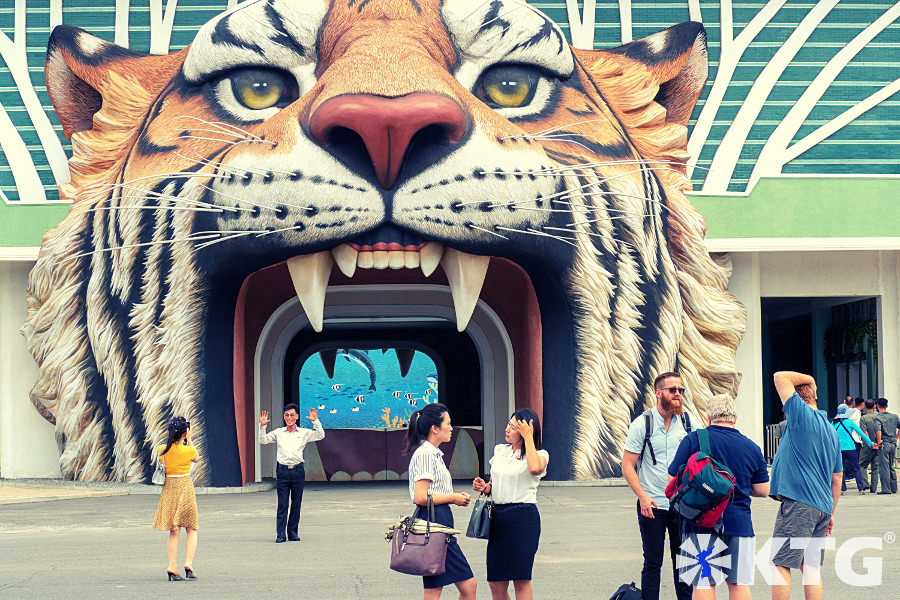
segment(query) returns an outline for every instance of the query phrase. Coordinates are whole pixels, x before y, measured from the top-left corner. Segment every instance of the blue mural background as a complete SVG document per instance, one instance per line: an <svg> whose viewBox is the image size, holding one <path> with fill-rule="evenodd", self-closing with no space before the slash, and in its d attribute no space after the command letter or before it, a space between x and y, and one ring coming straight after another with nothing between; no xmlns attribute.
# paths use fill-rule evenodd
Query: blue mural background
<svg viewBox="0 0 900 600"><path fill-rule="evenodd" d="M422 352L416 352L406 377L402 377L395 351L391 349L379 350L349 350L350 357L340 351L335 364L334 378L330 380L317 354L311 355L304 363L299 376L299 382L301 415L305 416L309 408L316 408L324 428L384 428L388 426L386 415L392 424L395 417L407 422L411 413L426 404L438 402L438 380L437 369L432 359ZM372 391L370 371L356 358L359 352L369 360L374 368L376 389ZM309 421L304 419L304 425L309 427Z"/></svg>

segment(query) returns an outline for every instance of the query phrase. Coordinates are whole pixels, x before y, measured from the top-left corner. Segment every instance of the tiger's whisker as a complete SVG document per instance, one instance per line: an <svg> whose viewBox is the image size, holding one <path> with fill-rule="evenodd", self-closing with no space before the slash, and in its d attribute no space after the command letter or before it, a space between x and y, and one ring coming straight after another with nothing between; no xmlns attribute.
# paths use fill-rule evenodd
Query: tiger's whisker
<svg viewBox="0 0 900 600"><path fill-rule="evenodd" d="M88 209L84 212L111 211L138 210L164 210L176 212L212 212L219 213L226 212L222 209L201 208L191 207L163 206L162 205L144 205L140 206L99 206Z"/></svg>
<svg viewBox="0 0 900 600"><path fill-rule="evenodd" d="M235 174L246 173L251 173L264 176L269 173L288 176L294 175L293 171L268 170L240 169L236 169L224 163L207 159L194 150L191 150L199 157L198 161L213 167L229 171ZM191 159L181 156L186 160L191 160Z"/></svg>
<svg viewBox="0 0 900 600"><path fill-rule="evenodd" d="M247 139L233 140L225 140L211 137L187 135L182 135L180 136L174 137L163 140L163 143L179 140L193 139L198 140L211 141L228 144L232 146L241 144L242 143L255 143L256 140Z"/></svg>
<svg viewBox="0 0 900 600"><path fill-rule="evenodd" d="M475 9L462 19L463 21L466 20L477 13L479 10L487 4L488 4L493 0L484 0L486 1L479 5Z"/></svg>
<svg viewBox="0 0 900 600"><path fill-rule="evenodd" d="M97 188L104 188L99 191L85 198L78 201L90 201L97 197L127 185L149 179L184 178L202 177L209 178L226 178L223 176L219 176L215 174L188 172L174 172L172 173L151 175L120 183L112 184L90 184L85 186L84 189Z"/></svg>
<svg viewBox="0 0 900 600"><path fill-rule="evenodd" d="M260 137L248 131L229 123L218 121L209 121L190 115L181 115L183 116L173 118L172 120L181 119L190 119L195 120L201 123L215 127L224 133L231 134L234 130L245 136L260 141L265 141Z"/></svg>
<svg viewBox="0 0 900 600"><path fill-rule="evenodd" d="M504 239L509 241L509 238L495 232L475 225L471 223L468 223L467 226L470 229L475 229Z"/></svg>
<svg viewBox="0 0 900 600"><path fill-rule="evenodd" d="M151 190L147 190L134 186L128 186L122 185L120 189L139 192L145 196L151 197L160 200L169 200L176 203L186 204L189 206L198 206L211 209L217 209L221 211L238 212L238 208L226 207L217 205L199 200L195 200L187 198L183 198ZM205 187L202 183L200 187Z"/></svg>
<svg viewBox="0 0 900 600"><path fill-rule="evenodd" d="M574 247L578 247L574 243L564 238L543 232L538 231L531 229L527 230L523 230L505 227L497 225L496 228L502 230L516 233L520 233L539 236L542 237L548 237L562 241L571 245Z"/></svg>
<svg viewBox="0 0 900 600"><path fill-rule="evenodd" d="M202 243L195 246L194 251L198 251L202 249L221 242L227 241L255 233L258 231L244 231L242 232L237 232L233 235L223 237Z"/></svg>
<svg viewBox="0 0 900 600"><path fill-rule="evenodd" d="M618 244L623 244L639 252L640 248L628 242L613 237L592 232L559 228L548 226L544 226L544 229L547 229L564 231L578 235L585 235L602 239L606 239Z"/></svg>
<svg viewBox="0 0 900 600"><path fill-rule="evenodd" d="M269 235L275 233L293 230L297 230L306 227L301 224L295 224L295 225L287 227L266 231L258 234L254 237L261 237Z"/></svg>
<svg viewBox="0 0 900 600"><path fill-rule="evenodd" d="M184 238L161 240L126 245L106 248L102 248L91 251L78 254L72 256L73 259L101 253L147 246L162 245L183 242L191 242L210 238L219 234L212 234L208 235L195 237L194 235Z"/></svg>
<svg viewBox="0 0 900 600"><path fill-rule="evenodd" d="M241 198L222 192L201 184L201 186L215 194L219 194L234 201L246 204L263 209L270 210L277 213L280 210L276 207L263 205L252 201L245 198ZM313 208L304 206L292 204L285 201L278 202L287 207L294 208L309 212ZM252 212L252 209L243 209L239 207L234 207L237 209Z"/></svg>
<svg viewBox="0 0 900 600"><path fill-rule="evenodd" d="M219 135L228 135L243 140L250 140L257 141L252 138L235 132L222 129L215 129L199 127L192 127L184 131L191 133L198 132Z"/></svg>
<svg viewBox="0 0 900 600"><path fill-rule="evenodd" d="M531 135L543 135L557 131L565 128L588 123L593 122L604 121L608 121L608 119L604 117L601 118L591 119L569 123L553 127L530 134ZM509 139L520 136L510 136L502 139Z"/></svg>

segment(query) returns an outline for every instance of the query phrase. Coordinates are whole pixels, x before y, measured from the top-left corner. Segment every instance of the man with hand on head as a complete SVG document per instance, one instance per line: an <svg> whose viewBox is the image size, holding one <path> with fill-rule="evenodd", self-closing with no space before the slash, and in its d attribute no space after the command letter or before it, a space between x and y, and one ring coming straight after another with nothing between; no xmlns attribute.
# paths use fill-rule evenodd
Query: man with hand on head
<svg viewBox="0 0 900 600"><path fill-rule="evenodd" d="M775 523L773 538L773 575L772 600L789 600L791 587L791 569L803 569L804 592L807 599L822 599L821 567L824 556L824 540L818 540L832 533L834 522L833 516L841 493L843 466L838 436L828 421L825 411L817 409L816 381L809 375L787 371L774 373L774 383L783 404L788 424L774 459L771 473L770 496L782 502ZM797 548L791 545L791 538L797 539Z"/></svg>
<svg viewBox="0 0 900 600"><path fill-rule="evenodd" d="M269 412L262 411L260 417L259 444L276 443L276 489L278 501L276 519L276 543L300 540L298 530L305 475L303 453L305 447L308 442L322 440L325 436L324 430L315 410L310 407L307 418L313 423L313 429L297 428L299 410L297 404L291 403L284 407L283 415L286 426L266 433L266 427L269 422Z"/></svg>
<svg viewBox="0 0 900 600"><path fill-rule="evenodd" d="M690 600L693 588L681 580L675 565L681 542L681 520L678 514L669 510L669 503L665 490L668 480L668 469L682 440L691 430L690 417L683 412L682 399L685 391L680 376L673 372L660 374L653 383L657 402L655 407L646 411L631 423L625 442L622 463L622 473L638 500L637 507L639 528L641 535L644 561L641 576L642 600L658 600L666 535L668 531L677 600Z"/></svg>

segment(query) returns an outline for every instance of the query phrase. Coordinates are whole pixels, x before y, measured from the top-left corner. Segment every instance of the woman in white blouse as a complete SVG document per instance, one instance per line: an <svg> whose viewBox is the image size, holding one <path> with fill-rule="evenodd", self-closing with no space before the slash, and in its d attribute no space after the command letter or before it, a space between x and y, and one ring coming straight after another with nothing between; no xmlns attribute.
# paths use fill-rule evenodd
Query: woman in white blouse
<svg viewBox="0 0 900 600"><path fill-rule="evenodd" d="M451 475L444 462L442 453L437 447L451 440L452 432L450 417L447 407L439 403L427 405L410 416L406 444L403 454L413 452L409 466L409 493L415 504L421 507L427 507L427 500L430 495L434 506L434 521L453 528L453 516L449 505L468 506L471 497L465 493L454 493ZM455 538L451 535L446 554L446 571L440 575L423 577L424 600L438 600L445 585L456 584L460 600L475 600L477 584L471 569Z"/></svg>
<svg viewBox="0 0 900 600"><path fill-rule="evenodd" d="M532 582L532 570L540 536L540 516L536 506L536 494L540 479L546 475L549 454L541 448L541 431L539 417L531 409L520 409L513 414L507 426L505 438L508 443L496 445L491 463L490 482L477 477L473 482L473 490L491 495L494 503L490 521L490 534L487 549L487 576L493 600L508 600L509 582L513 580L516 600L529 600L533 599Z"/></svg>

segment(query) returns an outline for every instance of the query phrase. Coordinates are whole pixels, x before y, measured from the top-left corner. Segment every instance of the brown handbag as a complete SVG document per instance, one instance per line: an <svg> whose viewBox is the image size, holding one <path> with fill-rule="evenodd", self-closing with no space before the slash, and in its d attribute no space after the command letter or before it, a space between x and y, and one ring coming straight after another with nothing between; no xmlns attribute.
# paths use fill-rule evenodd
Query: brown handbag
<svg viewBox="0 0 900 600"><path fill-rule="evenodd" d="M445 533L430 532L430 525L434 518L434 508L431 495L428 495L426 534L412 534L409 529L422 508L417 505L416 510L403 529L394 532L391 545L390 568L401 573L424 576L440 575L445 572L445 565L447 548L451 537Z"/></svg>

